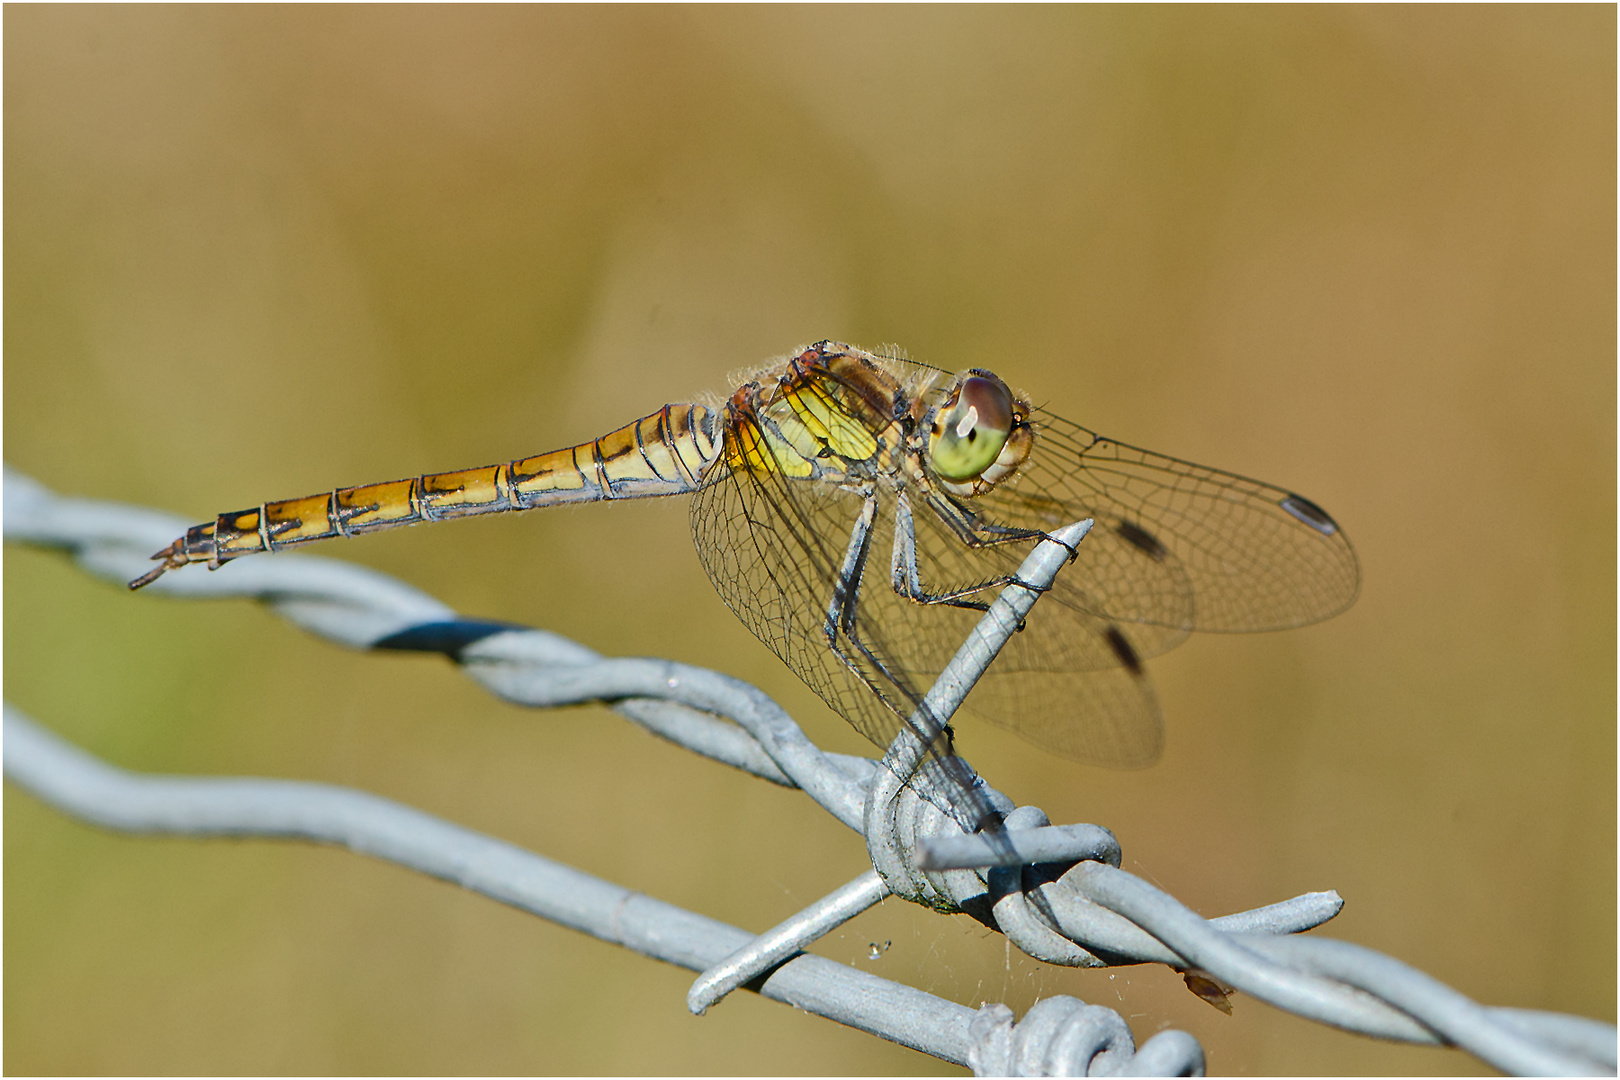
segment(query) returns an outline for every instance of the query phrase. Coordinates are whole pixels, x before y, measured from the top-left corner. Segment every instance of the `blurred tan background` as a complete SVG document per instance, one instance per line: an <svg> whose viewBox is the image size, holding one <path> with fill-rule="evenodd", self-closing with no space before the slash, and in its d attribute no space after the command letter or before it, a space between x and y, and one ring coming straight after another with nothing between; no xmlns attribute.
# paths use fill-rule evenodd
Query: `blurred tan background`
<svg viewBox="0 0 1620 1080"><path fill-rule="evenodd" d="M963 751L995 785L1063 821L1096 821L1118 832L1130 868L1209 916L1332 887L1348 902L1327 933L1385 950L1488 1002L1615 1018L1615 13L1614 8L7 8L5 12L5 459L59 491L160 506L200 520L259 500L509 459L589 438L814 339L896 344L940 367L989 366L1057 412L1126 440L1291 486L1331 509L1357 545L1365 578L1359 604L1334 622L1282 635L1196 639L1152 665L1169 731L1163 763L1139 774L1090 770L1043 755L1000 731L962 730ZM11 1073L915 1073L951 1067L743 993L697 1020L682 1005L689 975L391 867L313 846L121 838L73 823L6 786L4 1070ZM319 779L383 793L708 915L762 930L863 869L860 842L805 801L665 746L601 708L532 713L494 702L433 657L354 655L300 634L248 603L181 603L89 581L51 553L5 550L5 696L46 725L113 762L143 770ZM610 654L664 655L757 681L832 749L869 751L720 605L696 564L681 501L546 512L407 530L319 550L394 572L471 615L543 625ZM1382 1045L1317 1027L1240 996L1230 1018L1194 999L1168 970L1042 970L972 923L890 903L821 945L822 953L971 1005L1065 993L1121 1010L1141 1039L1174 1024L1203 1040L1214 1073L1478 1072L1463 1054Z"/></svg>

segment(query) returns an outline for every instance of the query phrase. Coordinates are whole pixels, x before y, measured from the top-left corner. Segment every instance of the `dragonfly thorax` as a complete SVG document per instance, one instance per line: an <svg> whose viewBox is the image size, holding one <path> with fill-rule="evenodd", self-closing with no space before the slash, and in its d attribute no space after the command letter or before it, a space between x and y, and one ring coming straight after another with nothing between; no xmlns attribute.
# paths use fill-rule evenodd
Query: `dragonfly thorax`
<svg viewBox="0 0 1620 1080"><path fill-rule="evenodd" d="M840 483L870 481L896 468L896 454L906 443L911 421L906 398L898 381L858 351L823 342L794 358L775 373L775 379L751 381L734 392L725 409L726 449L729 466L762 476L774 473L790 479Z"/></svg>
<svg viewBox="0 0 1620 1080"><path fill-rule="evenodd" d="M746 382L732 396L724 411L728 465L759 476L774 474L791 479L847 484L934 488L958 497L981 496L1015 473L1029 459L1035 442L1029 406L991 372L974 368L957 376L891 361L833 342L821 342L800 353L766 378Z"/></svg>

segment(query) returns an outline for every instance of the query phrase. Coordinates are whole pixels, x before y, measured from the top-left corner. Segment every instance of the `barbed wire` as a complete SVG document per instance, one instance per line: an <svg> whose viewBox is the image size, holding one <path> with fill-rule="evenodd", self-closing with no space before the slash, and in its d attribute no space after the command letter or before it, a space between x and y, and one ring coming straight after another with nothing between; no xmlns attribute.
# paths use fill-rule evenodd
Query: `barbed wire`
<svg viewBox="0 0 1620 1080"><path fill-rule="evenodd" d="M981 1074L1197 1074L1203 1069L1203 1050L1184 1032L1162 1032L1136 1050L1122 1017L1067 997L1042 1000L1017 1024L1005 1005L970 1010L801 951L818 938L889 894L976 917L1037 959L1073 967L1158 962L1344 1030L1411 1043L1459 1046L1506 1073L1612 1075L1617 1067L1615 1027L1576 1016L1482 1006L1428 976L1372 950L1329 939L1290 937L1333 918L1343 904L1335 892L1312 893L1252 911L1206 921L1169 895L1120 869L1120 846L1108 830L1088 825L1052 826L1038 808L1020 807L975 779L986 799L1007 817L1003 840L964 834L938 778L866 759L824 752L761 690L718 673L663 660L607 658L551 632L461 617L434 598L378 572L331 559L287 554L229 563L217 573L168 574L149 587L171 596L256 598L302 628L352 648L439 652L504 700L533 707L602 702L666 740L775 783L798 787L841 822L865 836L875 869L759 937L626 890L374 795L324 785L258 780L147 778L120 772L59 741L6 708L6 776L71 814L130 831L294 837L334 843L440 877L643 953L702 972L687 1000L698 1014L739 985L972 1069ZM186 528L186 521L148 509L62 496L7 468L4 480L5 539L65 550L88 572L121 585L147 568L150 554Z"/></svg>

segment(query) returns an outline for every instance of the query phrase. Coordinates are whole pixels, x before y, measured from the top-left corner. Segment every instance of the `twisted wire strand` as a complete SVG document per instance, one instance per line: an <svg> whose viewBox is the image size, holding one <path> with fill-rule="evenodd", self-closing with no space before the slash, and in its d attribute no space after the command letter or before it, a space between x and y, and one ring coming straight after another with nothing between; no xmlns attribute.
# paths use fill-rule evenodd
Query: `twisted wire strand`
<svg viewBox="0 0 1620 1080"><path fill-rule="evenodd" d="M8 704L4 709L5 776L58 809L109 828L136 833L290 838L333 844L445 880L654 959L698 971L745 944L751 933L669 904L385 798L335 785L249 778L201 778L139 775L110 766L44 730ZM1053 1063L1058 1075L1088 1075L1094 1060L1115 1071L1129 1067L1135 1049L1120 1017L1103 1009L1077 1012L1061 1028L983 1027L975 1010L830 960L800 953L781 963L751 988L762 995L957 1064L989 1058L997 1050ZM1200 1075L1203 1057L1195 1045L1149 1041L1151 1071L1174 1075Z"/></svg>
<svg viewBox="0 0 1620 1080"><path fill-rule="evenodd" d="M664 738L773 782L798 786L842 823L864 833L885 886L907 899L978 917L1038 959L1075 966L1154 962L1199 972L1302 1016L1380 1038L1458 1046L1503 1070L1517 1073L1614 1074L1615 1028L1577 1017L1484 1007L1389 958L1339 942L1280 938L1330 919L1342 903L1335 893L1313 893L1261 909L1206 921L1168 895L1118 869L1118 845L1106 830L1074 825L1062 840L1074 850L1061 864L989 867L991 859L950 854L952 843L974 845L938 806L868 759L824 753L763 692L720 674L661 660L607 659L557 634L461 618L437 600L375 571L306 555L229 562L218 574L167 574L150 588L180 597L254 597L305 629L351 647L443 652L456 660L469 675L506 700L537 707L601 700ZM181 520L143 508L61 497L8 468L5 475L5 538L66 550L91 574L122 583L145 569L149 554L186 526ZM1037 1050L1037 1033L1053 1029L1045 1011L1033 1026L1034 1010L1017 1028L1018 1057L993 1057L996 1063L1048 1061L1050 1039ZM1014 830L1051 831L1044 814L991 792ZM1074 1047L1091 1047L1085 1068L1125 1069L1119 1058L1072 1033L1049 1036ZM981 1019L987 1037L1009 1046L1006 1029ZM1179 1052L1164 1059L1196 1072L1202 1064ZM1178 1042L1146 1043L1161 1055Z"/></svg>

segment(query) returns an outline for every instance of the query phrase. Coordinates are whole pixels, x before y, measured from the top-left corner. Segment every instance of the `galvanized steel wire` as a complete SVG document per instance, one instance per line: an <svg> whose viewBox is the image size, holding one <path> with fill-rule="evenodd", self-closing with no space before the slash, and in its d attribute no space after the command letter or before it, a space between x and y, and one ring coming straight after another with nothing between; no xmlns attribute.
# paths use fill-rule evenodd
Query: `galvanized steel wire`
<svg viewBox="0 0 1620 1080"><path fill-rule="evenodd" d="M1559 1014L1485 1007L1394 959L1350 943L1294 935L1332 918L1342 903L1335 893L1313 893L1249 912L1206 921L1173 898L1121 869L1118 841L1096 825L1050 826L1043 813L984 790L1006 817L1018 865L1008 866L1008 849L962 833L923 774L908 785L873 760L823 753L763 692L719 673L666 661L608 658L546 631L462 618L440 602L381 573L330 559L282 555L229 563L221 572L167 574L150 587L173 597L254 597L306 630L352 648L442 652L495 695L532 708L600 701L667 740L780 785L797 786L841 822L865 836L876 868L761 937L635 893L386 799L329 785L267 780L144 777L117 770L64 743L6 706L5 776L69 814L124 831L297 838L339 845L427 873L653 957L703 972L688 1001L697 1013L746 980L762 994L990 1075L1199 1075L1203 1052L1189 1034L1164 1031L1138 1049L1118 1014L1064 997L1041 1001L1017 1024L1004 1005L975 1011L800 951L806 944L890 892L945 910L965 910L1040 960L1079 967L1153 961L1192 971L1310 1019L1385 1039L1461 1047L1502 1071L1520 1074L1615 1074L1617 1033L1611 1025ZM4 483L5 539L64 550L89 573L121 585L147 568L149 555L183 530L188 522L149 509L59 496L8 468Z"/></svg>

